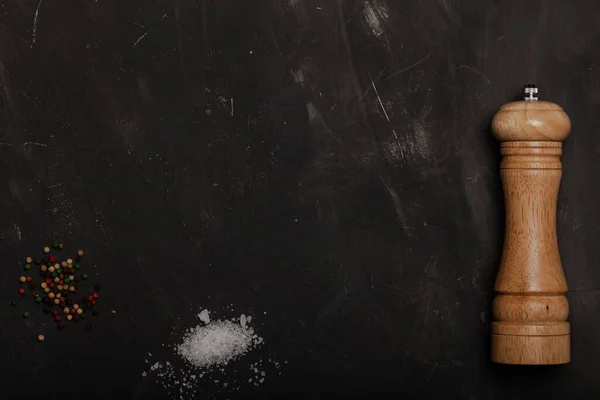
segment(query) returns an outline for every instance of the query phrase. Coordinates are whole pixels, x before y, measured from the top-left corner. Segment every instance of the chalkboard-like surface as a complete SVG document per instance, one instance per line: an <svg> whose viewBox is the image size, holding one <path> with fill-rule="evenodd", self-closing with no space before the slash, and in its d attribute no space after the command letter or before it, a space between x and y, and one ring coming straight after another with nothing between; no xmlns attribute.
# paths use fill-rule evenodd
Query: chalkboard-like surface
<svg viewBox="0 0 600 400"><path fill-rule="evenodd" d="M0 1L0 253L4 265L0 293L0 346L2 399L166 398L170 395L145 363L177 359L165 345L176 342L184 330L199 323L196 315L203 307L225 316L251 315L264 343L199 387L197 398L331 398L380 396L471 399L594 398L600 391L597 371L600 364L597 226L598 113L600 68L597 17L600 5L593 1L325 1L303 0L261 1L60 1ZM569 287L572 333L572 364L563 367L525 368L492 365L489 360L490 310L504 227L499 171L499 146L488 129L497 107L517 97L526 82L540 85L540 98L563 105L574 125L563 152L564 173L558 204L558 240ZM58 332L38 308L26 322L10 303L16 294L23 259L56 238L85 251L91 280L102 284L101 313L88 333L82 326ZM277 361L259 386L240 381L241 372L260 359ZM218 389L215 380L236 382L236 390Z"/></svg>

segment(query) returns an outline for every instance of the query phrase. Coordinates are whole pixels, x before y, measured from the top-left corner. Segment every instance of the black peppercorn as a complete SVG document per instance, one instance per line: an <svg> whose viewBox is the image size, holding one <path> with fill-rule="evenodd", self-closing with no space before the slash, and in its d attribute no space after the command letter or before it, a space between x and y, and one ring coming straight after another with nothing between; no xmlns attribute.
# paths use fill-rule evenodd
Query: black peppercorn
<svg viewBox="0 0 600 400"><path fill-rule="evenodd" d="M73 315L73 321L77 321L79 319L79 315L78 314L74 314L76 315Z"/></svg>
<svg viewBox="0 0 600 400"><path fill-rule="evenodd" d="M91 302L87 302L86 305L87 309L91 309L93 308L93 304Z"/></svg>
<svg viewBox="0 0 600 400"><path fill-rule="evenodd" d="M59 329L63 329L65 326L65 322L61 320L61 322L60 320L57 324L57 326Z"/></svg>
<svg viewBox="0 0 600 400"><path fill-rule="evenodd" d="M34 282L30 282L29 284L29 288L31 289L35 289L36 287L36 283Z"/></svg>
<svg viewBox="0 0 600 400"><path fill-rule="evenodd" d="M72 299L68 298L66 300L66 305L70 307L73 303Z"/></svg>
<svg viewBox="0 0 600 400"><path fill-rule="evenodd" d="M60 308L64 309L66 307L66 303L64 302L60 302L59 305Z"/></svg>
<svg viewBox="0 0 600 400"><path fill-rule="evenodd" d="M59 314L58 310L54 309L53 308L51 312L52 314L52 315L56 317L57 316L59 316Z"/></svg>
<svg viewBox="0 0 600 400"><path fill-rule="evenodd" d="M40 265L42 264L42 260L40 259L36 259L35 261L36 265Z"/></svg>

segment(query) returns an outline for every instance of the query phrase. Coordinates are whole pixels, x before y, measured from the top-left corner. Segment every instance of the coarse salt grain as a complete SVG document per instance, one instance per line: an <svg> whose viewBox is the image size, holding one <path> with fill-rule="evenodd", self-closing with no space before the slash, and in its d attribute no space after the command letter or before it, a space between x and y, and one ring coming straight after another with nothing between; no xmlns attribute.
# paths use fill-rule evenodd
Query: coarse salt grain
<svg viewBox="0 0 600 400"><path fill-rule="evenodd" d="M198 316L199 319L206 324L209 324L210 322L209 310L205 309L199 313Z"/></svg>

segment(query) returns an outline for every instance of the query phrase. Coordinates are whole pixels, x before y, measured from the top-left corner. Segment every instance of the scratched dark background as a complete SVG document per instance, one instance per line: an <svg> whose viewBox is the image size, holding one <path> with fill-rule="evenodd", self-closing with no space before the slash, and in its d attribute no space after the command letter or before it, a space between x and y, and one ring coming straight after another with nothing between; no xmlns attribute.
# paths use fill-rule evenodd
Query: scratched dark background
<svg viewBox="0 0 600 400"><path fill-rule="evenodd" d="M203 386L196 397L315 398L369 397L486 399L595 398L600 394L600 334L598 289L600 249L594 241L600 222L597 206L600 141L597 136L600 96L600 3L593 1L408 1L376 0L351 1L81 0L0 1L0 254L4 263L0 293L0 349L2 398L169 398L153 374L142 378L148 351L167 360L169 352L160 344L174 342L172 334L195 324L198 307L220 310L232 303L238 313L253 315L265 345L234 364L239 370L256 358L271 358L281 363L259 387L241 384L235 393ZM559 242L570 289L573 363L562 367L502 367L489 363L490 304L503 235L503 204L498 172L498 146L489 132L490 119L501 104L516 99L525 83L538 83L541 98L561 104L573 120L573 133L566 143L558 216ZM84 247L92 279L103 284L101 314L87 334L78 326L59 332L38 309L27 322L7 303L15 297L22 259L58 236L73 248ZM40 331L47 336L43 344L34 339Z"/></svg>

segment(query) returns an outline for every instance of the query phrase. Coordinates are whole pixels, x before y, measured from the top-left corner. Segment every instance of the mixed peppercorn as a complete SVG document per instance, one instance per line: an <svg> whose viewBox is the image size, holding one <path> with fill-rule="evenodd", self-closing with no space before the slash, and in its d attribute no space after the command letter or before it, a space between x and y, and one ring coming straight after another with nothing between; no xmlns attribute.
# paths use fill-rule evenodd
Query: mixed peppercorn
<svg viewBox="0 0 600 400"><path fill-rule="evenodd" d="M51 247L47 246L43 248L43 256L35 261L31 256L26 257L23 267L25 275L19 277L19 285L18 294L26 295L26 288L31 293L34 304L43 304L43 313L51 315L59 330L65 327L64 320L75 321L86 318L85 310L90 310L92 315L97 316L99 312L95 307L99 298L99 292L101 288L100 284L93 285L93 290L82 296L83 289L80 282L88 279L88 274L80 272L84 254L84 250L78 250L74 258L59 259L51 250L56 250L59 256L65 247L62 242L55 241ZM32 265L36 265L39 269L39 281L31 276ZM23 311L23 318L29 318L29 311ZM15 307L20 304L14 299L10 304ZM40 342L45 340L44 334L37 337ZM84 327L87 332L91 329L91 325L89 324Z"/></svg>

